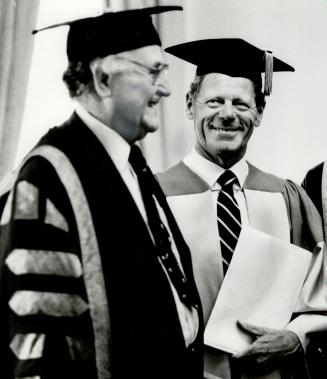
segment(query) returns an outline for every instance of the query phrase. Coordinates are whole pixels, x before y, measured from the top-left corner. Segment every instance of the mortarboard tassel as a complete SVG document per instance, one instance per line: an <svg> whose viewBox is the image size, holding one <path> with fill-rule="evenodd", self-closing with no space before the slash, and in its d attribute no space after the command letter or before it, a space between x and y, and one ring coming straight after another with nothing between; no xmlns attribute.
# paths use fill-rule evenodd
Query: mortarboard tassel
<svg viewBox="0 0 327 379"><path fill-rule="evenodd" d="M272 91L272 87L273 67L273 62L274 58L273 57L273 53L270 51L265 51L265 57L264 55L265 65L265 70L264 89L264 95L270 96L268 95L270 95Z"/></svg>

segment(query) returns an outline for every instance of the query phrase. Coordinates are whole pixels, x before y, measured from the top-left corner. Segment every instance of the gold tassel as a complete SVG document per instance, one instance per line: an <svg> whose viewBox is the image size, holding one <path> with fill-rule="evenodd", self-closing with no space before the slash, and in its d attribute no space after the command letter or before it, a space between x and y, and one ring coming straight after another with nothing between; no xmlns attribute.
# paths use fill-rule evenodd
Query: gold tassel
<svg viewBox="0 0 327 379"><path fill-rule="evenodd" d="M264 89L264 95L265 95L269 96L271 94L272 90L272 86L273 68L273 53L270 51L265 51L265 57L264 55L265 65L265 70Z"/></svg>

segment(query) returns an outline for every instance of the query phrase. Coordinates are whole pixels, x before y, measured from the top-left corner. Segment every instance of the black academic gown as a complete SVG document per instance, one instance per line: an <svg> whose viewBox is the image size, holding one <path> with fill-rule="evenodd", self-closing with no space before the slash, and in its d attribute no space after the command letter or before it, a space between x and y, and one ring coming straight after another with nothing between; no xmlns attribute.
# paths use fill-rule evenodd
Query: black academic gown
<svg viewBox="0 0 327 379"><path fill-rule="evenodd" d="M302 183L303 188L304 188L311 199L315 205L321 216L323 216L322 201L322 176L323 172L324 162L323 162L310 169L307 173Z"/></svg>
<svg viewBox="0 0 327 379"><path fill-rule="evenodd" d="M67 157L57 164L57 169L41 154L29 158L21 169L1 220L0 293L1 362L0 376L4 378L30 377L70 379L121 378L202 378L202 312L199 306L200 326L198 336L190 348L186 348L172 292L166 276L156 256L156 249L135 203L113 163L100 142L75 114L61 127L52 129L38 144L37 149L58 150ZM187 249L180 258L195 299L200 302L194 282L190 255ZM92 251L98 252L99 258L93 262L95 255ZM68 196L67 187L74 187ZM58 169L63 172L59 180Z"/></svg>
<svg viewBox="0 0 327 379"><path fill-rule="evenodd" d="M327 190L326 186L323 183L323 174L326 166L325 162L322 162L317 165L308 171L302 183L302 186L305 190L315 205L323 220L324 225L325 241L326 239L326 230L327 226L326 219L327 214L326 214L327 204L324 204L323 197ZM313 337L312 342L308 348L308 357L309 355L308 363L311 373L313 379L317 379L324 378L326 374L327 360L327 332L322 334L318 333Z"/></svg>

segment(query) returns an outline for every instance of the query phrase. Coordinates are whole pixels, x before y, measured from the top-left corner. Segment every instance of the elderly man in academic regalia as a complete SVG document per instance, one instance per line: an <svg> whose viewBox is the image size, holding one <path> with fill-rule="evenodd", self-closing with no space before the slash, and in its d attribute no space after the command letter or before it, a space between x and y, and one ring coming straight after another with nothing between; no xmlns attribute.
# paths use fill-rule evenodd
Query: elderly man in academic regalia
<svg viewBox="0 0 327 379"><path fill-rule="evenodd" d="M271 52L265 52L240 39L210 39L190 42L166 48L167 52L197 66L196 76L186 97L187 117L193 120L196 138L195 148L179 164L157 175L178 222L191 249L195 277L203 305L205 325L209 320L222 285L241 231L245 225L312 252L310 268L303 285L299 301L285 328L277 329L265 328L240 321L239 326L253 341L247 349L233 356L207 345L205 353L205 378L254 378L273 377L301 378L307 376L304 360L311 333L327 329L327 304L325 296L326 269L324 265L323 238L321 221L318 213L303 189L291 181L282 179L262 171L246 161L247 145L255 128L260 125L265 105L265 96L271 93L272 71L295 71L292 67L273 56ZM265 73L265 83L263 91L261 72ZM290 276L298 267L291 267Z"/></svg>
<svg viewBox="0 0 327 379"><path fill-rule="evenodd" d="M158 129L158 102L170 93L166 64L162 55L160 39L152 23L150 15L182 8L173 6L164 6L117 12L107 12L98 16L69 22L67 49L69 64L64 79L76 105L75 112L67 122L50 130L21 164L13 188L10 192L1 218L0 259L0 377L4 379L87 379L167 378L203 379L202 316L200 300L194 283L190 253L160 188L135 142Z"/></svg>

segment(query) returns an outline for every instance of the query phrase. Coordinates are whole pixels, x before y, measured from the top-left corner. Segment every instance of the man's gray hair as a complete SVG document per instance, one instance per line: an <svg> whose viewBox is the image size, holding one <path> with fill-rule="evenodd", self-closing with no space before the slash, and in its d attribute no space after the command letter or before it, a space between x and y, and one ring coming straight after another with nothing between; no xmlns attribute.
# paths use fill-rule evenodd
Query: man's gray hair
<svg viewBox="0 0 327 379"><path fill-rule="evenodd" d="M72 98L80 96L86 91L91 91L94 89L92 72L89 66L95 62L101 62L105 60L107 64L108 70L108 74L111 75L124 71L131 67L131 63L123 60L125 53L120 53L118 54L110 55L103 58L97 58L91 62L84 62L80 61L74 62L69 62L68 67L63 75L63 79L68 89L69 93Z"/></svg>

